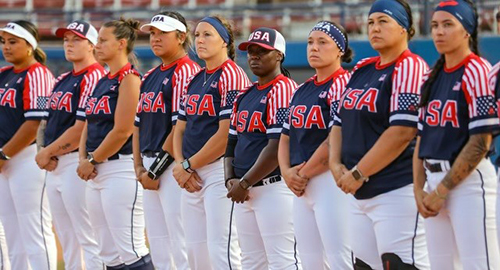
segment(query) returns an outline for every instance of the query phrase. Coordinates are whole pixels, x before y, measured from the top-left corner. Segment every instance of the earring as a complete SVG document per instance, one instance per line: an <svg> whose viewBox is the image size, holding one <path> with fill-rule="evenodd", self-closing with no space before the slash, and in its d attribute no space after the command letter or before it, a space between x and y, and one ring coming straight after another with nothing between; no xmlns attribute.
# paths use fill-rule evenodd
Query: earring
<svg viewBox="0 0 500 270"><path fill-rule="evenodd" d="M31 56L32 54L32 50L28 50L28 56Z"/></svg>

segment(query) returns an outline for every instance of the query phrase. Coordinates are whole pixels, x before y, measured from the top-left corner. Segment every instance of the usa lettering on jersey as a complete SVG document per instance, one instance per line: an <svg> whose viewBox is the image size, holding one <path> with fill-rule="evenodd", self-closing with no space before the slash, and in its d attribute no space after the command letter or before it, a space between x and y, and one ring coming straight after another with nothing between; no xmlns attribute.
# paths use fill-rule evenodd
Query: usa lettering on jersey
<svg viewBox="0 0 500 270"><path fill-rule="evenodd" d="M12 88L0 88L0 106L9 107L15 109L16 107L16 93L17 93L16 89Z"/></svg>

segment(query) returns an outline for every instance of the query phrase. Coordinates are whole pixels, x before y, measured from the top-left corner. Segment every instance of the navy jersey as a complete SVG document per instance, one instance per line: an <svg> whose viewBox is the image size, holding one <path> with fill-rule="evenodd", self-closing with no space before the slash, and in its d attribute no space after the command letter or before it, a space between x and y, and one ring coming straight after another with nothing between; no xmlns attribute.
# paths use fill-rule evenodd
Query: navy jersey
<svg viewBox="0 0 500 270"><path fill-rule="evenodd" d="M166 66L162 64L146 73L141 84L141 94L136 116L135 125L139 128L140 150L142 152L150 151L159 152L166 138L171 131L177 120L180 100L187 86L188 79L199 71L199 66L186 55L182 58Z"/></svg>
<svg viewBox="0 0 500 270"><path fill-rule="evenodd" d="M109 132L114 128L115 112L117 104L120 84L122 80L126 75L133 74L140 76L139 72L128 62L124 67L119 70L116 74L109 74L99 80L92 94L88 99L86 111L87 127L87 137L86 148L88 152L93 152L101 143ZM117 153L120 154L132 154L132 136L131 136Z"/></svg>
<svg viewBox="0 0 500 270"><path fill-rule="evenodd" d="M97 83L103 76L106 72L98 62L76 73L74 72L68 72L61 75L57 78L52 94L49 100L46 119L47 123L44 136L44 146L49 145L62 135L66 130L74 125L76 120L85 121L85 111L88 97L91 95Z"/></svg>
<svg viewBox="0 0 500 270"><path fill-rule="evenodd" d="M419 127L420 144L419 157L423 159L432 159L454 161L468 140L470 135L491 132L499 126L499 120L496 114L494 95L493 91L488 86L488 76L491 66L487 61L472 53L461 63L457 67L450 69L445 68L439 72L435 81L432 85L428 104L421 109Z"/></svg>
<svg viewBox="0 0 500 270"><path fill-rule="evenodd" d="M233 60L228 60L214 70L208 70L204 69L194 76L189 83L187 90L180 107L179 115L179 119L187 122L182 144L183 154L184 158L189 158L200 150L205 144L217 131L219 127L219 121L229 119L231 114L234 100L238 92L246 88L250 85L250 81L244 71Z"/></svg>
<svg viewBox="0 0 500 270"><path fill-rule="evenodd" d="M267 144L269 139L279 139L287 115L289 103L293 92L296 89L297 85L293 80L281 74L265 85L260 86L256 83L246 90L240 92L235 101L231 118L231 124L229 136L229 140L237 140L235 148L233 163L234 172L236 177L241 178L253 165L264 148ZM280 175L279 167L268 176Z"/></svg>
<svg viewBox="0 0 500 270"><path fill-rule="evenodd" d="M36 63L25 69L21 70L15 70L12 66L0 68L0 147L3 147L14 135L23 123L27 120L42 120L45 115L46 105L54 84L54 77L47 67L39 63Z"/></svg>
<svg viewBox="0 0 500 270"><path fill-rule="evenodd" d="M411 127L416 129L418 124L418 107L420 99L420 88L424 75L428 68L427 64L418 56L407 50L395 61L384 66L380 65L380 57L374 57L363 60L357 64L339 104L339 112L335 116L334 124L342 127L342 150L341 159L347 168L353 168L373 146L385 130L392 126L404 126ZM407 185L413 182L412 169L412 157L415 145L413 141L393 162L370 178L355 194L356 199L367 199Z"/></svg>
<svg viewBox="0 0 500 270"><path fill-rule="evenodd" d="M327 139L330 129L333 124L333 113L337 111L341 95L350 78L350 73L341 68L325 80L318 82L316 75L309 79L296 90L291 100L289 113L283 130L283 134L288 135L290 141L289 148L291 166L295 166L309 160L314 153L324 140Z"/></svg>

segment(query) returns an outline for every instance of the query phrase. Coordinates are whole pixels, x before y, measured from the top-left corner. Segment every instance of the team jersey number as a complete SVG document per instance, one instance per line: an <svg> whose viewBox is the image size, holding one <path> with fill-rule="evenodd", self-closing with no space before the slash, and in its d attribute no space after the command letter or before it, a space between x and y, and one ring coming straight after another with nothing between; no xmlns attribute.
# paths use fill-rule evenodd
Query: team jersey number
<svg viewBox="0 0 500 270"><path fill-rule="evenodd" d="M216 116L215 108L213 98L213 96L208 94L203 95L203 96L200 101L200 95L196 94L193 94L188 96L186 104L186 110L185 110L188 115L202 115L206 113L210 116Z"/></svg>
<svg viewBox="0 0 500 270"><path fill-rule="evenodd" d="M307 106L303 105L290 106L290 122L293 127L298 128L303 128L310 129L314 124L320 129L326 129L326 124L322 112L320 105L313 105L307 114Z"/></svg>
<svg viewBox="0 0 500 270"><path fill-rule="evenodd" d="M260 132L265 133L266 129L263 121L262 120L262 112L257 111L253 112L249 120L249 111L243 110L245 111L242 111L238 112L237 121L237 126L236 128L239 133L245 132L245 128L248 132ZM248 122L248 126L247 128L247 124Z"/></svg>
<svg viewBox="0 0 500 270"><path fill-rule="evenodd" d="M93 97L89 98L87 107L86 112L86 114L98 114L102 112L102 113L107 114L111 114L111 110L109 102L110 97L108 96L102 96L98 101L97 98Z"/></svg>
<svg viewBox="0 0 500 270"><path fill-rule="evenodd" d="M16 94L16 89L12 88L7 89L3 88L0 88L0 106L8 106L12 108L16 108L16 102L15 104Z"/></svg>
<svg viewBox="0 0 500 270"><path fill-rule="evenodd" d="M447 123L451 123L454 128L458 128L459 124L457 112L457 102L453 100L449 100L444 103L444 107L441 100L433 100L427 105L425 121L429 126L438 126L445 127Z"/></svg>
<svg viewBox="0 0 500 270"><path fill-rule="evenodd" d="M165 114L165 103L163 98L163 94L161 91L155 98L155 93L153 92L149 92L147 93L143 93L141 94L139 112L143 111L147 113L151 112L154 113L160 111Z"/></svg>
<svg viewBox="0 0 500 270"><path fill-rule="evenodd" d="M72 105L71 101L73 96L73 93L69 92L64 93L62 92L56 92L54 93L53 93L50 99L49 105L52 110L64 110L67 112L72 112Z"/></svg>
<svg viewBox="0 0 500 270"><path fill-rule="evenodd" d="M361 110L365 108L370 112L375 113L377 112L376 103L377 98L379 90L375 88L370 88L366 91L359 89L348 89L345 95L343 95L341 102L343 108L349 110Z"/></svg>

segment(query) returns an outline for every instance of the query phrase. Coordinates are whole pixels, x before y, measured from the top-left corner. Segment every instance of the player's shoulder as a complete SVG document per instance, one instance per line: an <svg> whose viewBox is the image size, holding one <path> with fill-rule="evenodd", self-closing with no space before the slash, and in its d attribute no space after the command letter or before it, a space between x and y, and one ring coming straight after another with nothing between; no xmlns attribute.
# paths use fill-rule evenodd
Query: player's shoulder
<svg viewBox="0 0 500 270"><path fill-rule="evenodd" d="M161 64L157 66L152 68L145 73L142 78L142 81L146 80L153 72L161 67Z"/></svg>
<svg viewBox="0 0 500 270"><path fill-rule="evenodd" d="M222 76L234 78L247 78L246 74L244 71L237 63L230 59L229 59L221 66L222 72Z"/></svg>
<svg viewBox="0 0 500 270"><path fill-rule="evenodd" d="M374 65L379 61L380 57L376 56L378 57L368 57L361 60L357 62L353 69L353 72L355 72L362 68L370 65Z"/></svg>
<svg viewBox="0 0 500 270"><path fill-rule="evenodd" d="M34 76L34 75L42 77L45 75L46 76L50 76L48 77L53 78L53 74L52 73L47 66L37 62L29 67L27 73L30 76Z"/></svg>
<svg viewBox="0 0 500 270"><path fill-rule="evenodd" d="M475 54L471 54L471 56L466 59L465 67L464 76L468 78L469 81L472 81L481 80L487 77L490 72L491 68L491 64L485 59Z"/></svg>
<svg viewBox="0 0 500 270"><path fill-rule="evenodd" d="M141 78L141 74L140 73L134 66L129 63L126 65L119 71L118 76L118 82L120 83L123 79L129 75L137 76L137 77Z"/></svg>
<svg viewBox="0 0 500 270"><path fill-rule="evenodd" d="M280 84L287 88L288 89L292 90L292 91L296 89L298 85L297 84L292 78L288 77L283 75L283 76L279 78L279 79L276 83L276 84Z"/></svg>
<svg viewBox="0 0 500 270"><path fill-rule="evenodd" d="M64 73L63 73L59 75L56 79L55 83L58 83L63 80L69 75L73 72L69 71Z"/></svg>
<svg viewBox="0 0 500 270"><path fill-rule="evenodd" d="M420 68L420 69L424 68L426 72L427 71L429 67L425 60L420 56L419 55L414 53L409 50L407 50L399 57L396 64L396 68L401 69L401 68L408 69Z"/></svg>
<svg viewBox="0 0 500 270"><path fill-rule="evenodd" d="M187 55L182 58L179 61L174 71L175 76L182 76L180 77L190 76L195 74L198 73L201 68L200 67L196 62L191 59Z"/></svg>
<svg viewBox="0 0 500 270"><path fill-rule="evenodd" d="M85 73L84 78L84 79L88 80L92 78L99 78L103 77L106 73L106 71L104 67L103 67L98 63L94 63L93 65L89 66L88 71Z"/></svg>
<svg viewBox="0 0 500 270"><path fill-rule="evenodd" d="M13 66L3 66L5 67L0 67L0 74L4 72L7 72L15 69L14 68Z"/></svg>

